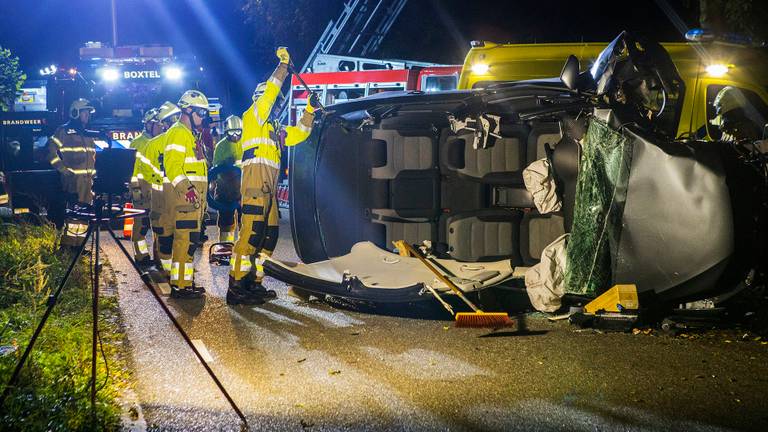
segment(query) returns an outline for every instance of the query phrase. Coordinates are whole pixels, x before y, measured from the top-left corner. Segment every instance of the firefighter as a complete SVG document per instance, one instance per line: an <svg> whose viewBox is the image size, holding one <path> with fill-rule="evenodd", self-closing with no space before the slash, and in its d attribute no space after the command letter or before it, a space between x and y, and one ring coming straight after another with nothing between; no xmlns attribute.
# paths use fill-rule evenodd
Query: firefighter
<svg viewBox="0 0 768 432"><path fill-rule="evenodd" d="M208 116L208 101L205 95L196 90L187 90L180 99L178 105L181 111L180 119L167 131L164 158L165 175L169 180L174 192L171 196L172 201L165 203L173 208L173 232L172 259L170 276L171 296L175 298L201 298L205 292L204 288L195 286L193 258L199 239L203 212L206 207L205 200L208 186L207 167L203 146L200 136L205 120Z"/></svg>
<svg viewBox="0 0 768 432"><path fill-rule="evenodd" d="M92 188L95 171L95 160L96 146L93 138L97 133L85 129L91 117L95 110L88 100L80 98L71 103L69 111L69 121L56 129L47 146L48 159L51 164L60 174L63 190L66 195L65 199L68 205L79 204L92 204L93 200ZM67 217L64 222L64 230L61 241L61 246L72 247L79 246L84 240L88 226L87 221L78 220L74 218Z"/></svg>
<svg viewBox="0 0 768 432"><path fill-rule="evenodd" d="M225 121L224 128L225 136L216 145L213 157L213 167L232 166L241 167L242 150L241 143L243 125L240 117L231 114ZM227 171L221 173L217 178L213 195L218 200L233 203L240 201L240 179L235 171ZM234 243L236 226L236 210L219 210L217 224L219 230L219 242Z"/></svg>
<svg viewBox="0 0 768 432"><path fill-rule="evenodd" d="M146 147L143 161L145 165L145 173L150 173L150 182L152 191L150 197L150 219L154 238L153 249L155 264L168 276L170 276L172 248L172 216L165 206L165 196L171 192L170 183L164 174L163 157L166 141L165 131L178 120L179 108L171 102L166 101L158 110L157 119L164 132L150 139Z"/></svg>
<svg viewBox="0 0 768 432"><path fill-rule="evenodd" d="M151 179L152 171L147 169L150 165L145 162L146 147L150 139L162 133L162 124L157 120L158 108L152 108L146 112L143 118L144 131L131 141L130 148L137 150L133 174L130 185L130 189L134 208L146 210L150 209L151 191ZM147 267L151 261L146 237L150 226L148 214L141 217L134 218L134 223L131 238L134 248L134 258L137 264Z"/></svg>
<svg viewBox="0 0 768 432"><path fill-rule="evenodd" d="M284 128L277 122L270 121L270 116L284 80L287 76L290 57L287 49L280 47L276 53L280 63L268 81L257 86L251 107L243 114L241 201L241 221L239 235L232 254L227 302L231 305L242 304L259 304L276 297L275 291L265 289L261 283L263 279L263 259L260 254L270 256L275 247L278 237L278 211L276 188L280 170L281 145L292 146L304 141L310 134L314 117L315 101L312 97L298 125Z"/></svg>
<svg viewBox="0 0 768 432"><path fill-rule="evenodd" d="M726 141L755 140L761 139L766 120L747 99L742 91L732 86L726 86L721 89L716 96L713 105L716 111L716 117L711 123L719 127L722 133L721 140Z"/></svg>

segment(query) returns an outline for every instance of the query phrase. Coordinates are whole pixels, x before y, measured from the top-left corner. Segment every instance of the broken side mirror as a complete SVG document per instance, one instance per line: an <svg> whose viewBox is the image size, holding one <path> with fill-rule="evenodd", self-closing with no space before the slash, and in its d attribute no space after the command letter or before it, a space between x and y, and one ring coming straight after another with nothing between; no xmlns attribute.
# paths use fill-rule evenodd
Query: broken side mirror
<svg viewBox="0 0 768 432"><path fill-rule="evenodd" d="M580 71L580 63L577 57L571 54L567 59L561 72L560 77L561 81L568 89L572 90L576 90Z"/></svg>

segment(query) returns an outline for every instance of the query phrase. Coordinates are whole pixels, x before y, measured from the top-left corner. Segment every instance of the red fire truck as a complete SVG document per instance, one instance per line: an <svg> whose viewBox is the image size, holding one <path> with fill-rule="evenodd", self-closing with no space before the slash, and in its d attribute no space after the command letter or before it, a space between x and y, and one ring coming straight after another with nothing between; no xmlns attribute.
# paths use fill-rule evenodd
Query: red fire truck
<svg viewBox="0 0 768 432"><path fill-rule="evenodd" d="M325 106L388 91L422 91L426 92L452 90L457 89L458 79L461 69L461 65L438 65L426 67L413 67L408 69L390 70L375 70L305 73L300 75L312 91L316 92ZM294 124L307 103L307 92L296 76L292 76L289 106L289 123Z"/></svg>

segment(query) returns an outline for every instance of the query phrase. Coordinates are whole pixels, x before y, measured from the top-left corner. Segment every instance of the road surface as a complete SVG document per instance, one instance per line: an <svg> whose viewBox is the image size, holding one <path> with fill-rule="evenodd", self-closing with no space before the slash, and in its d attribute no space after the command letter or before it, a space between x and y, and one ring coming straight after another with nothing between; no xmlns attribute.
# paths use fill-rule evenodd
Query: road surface
<svg viewBox="0 0 768 432"><path fill-rule="evenodd" d="M691 338L640 334L605 334L578 330L565 323L551 323L537 314L528 318L529 333L453 328L450 321L436 320L440 309L432 309L427 319L386 314L371 314L318 302L305 303L286 295L287 286L271 279L266 286L277 291L277 300L259 307L228 307L225 302L228 268L213 266L197 253L197 281L209 290L205 301L166 300L185 329L210 360L210 364L249 420L250 430L455 430L529 431L534 430L658 430L671 431L768 430L768 373L768 344L737 331L711 332ZM240 430L237 417L110 238L104 234L104 250L117 274L119 302L129 342L139 397L149 430L207 431ZM296 260L287 224L283 224L276 255L282 259Z"/></svg>

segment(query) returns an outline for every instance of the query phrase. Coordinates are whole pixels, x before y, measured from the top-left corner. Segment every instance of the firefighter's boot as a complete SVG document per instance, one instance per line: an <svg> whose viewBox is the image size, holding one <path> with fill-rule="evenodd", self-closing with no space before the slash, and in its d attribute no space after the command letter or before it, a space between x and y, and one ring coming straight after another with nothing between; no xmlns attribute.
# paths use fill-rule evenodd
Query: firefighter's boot
<svg viewBox="0 0 768 432"><path fill-rule="evenodd" d="M178 299L198 299L203 297L205 293L205 288L192 285L191 286L180 288L176 286L171 286L171 292L170 297Z"/></svg>
<svg viewBox="0 0 768 432"><path fill-rule="evenodd" d="M238 281L230 276L228 291L226 297L227 304L232 305L260 305L277 297L275 291L265 289L258 283L249 278L245 278Z"/></svg>

